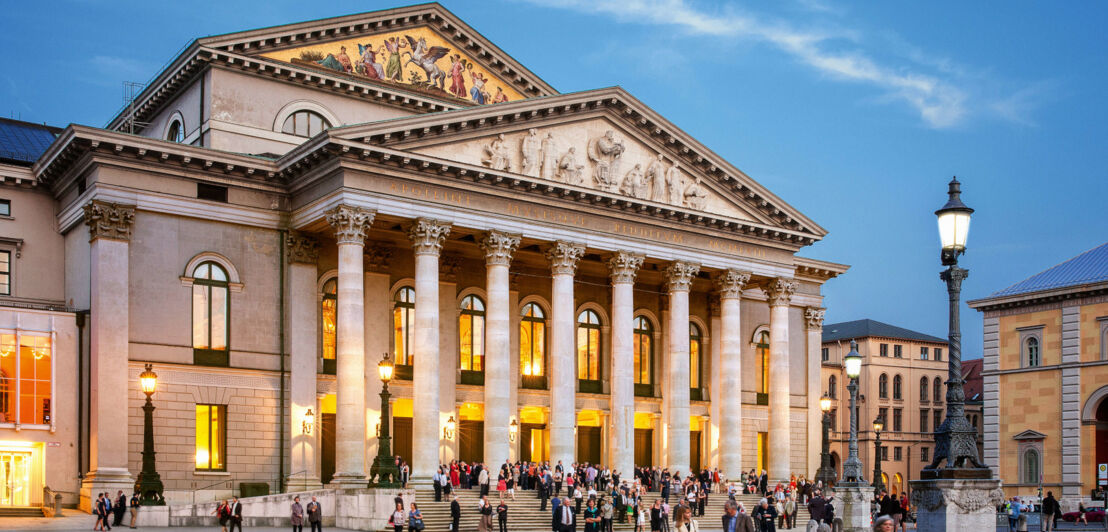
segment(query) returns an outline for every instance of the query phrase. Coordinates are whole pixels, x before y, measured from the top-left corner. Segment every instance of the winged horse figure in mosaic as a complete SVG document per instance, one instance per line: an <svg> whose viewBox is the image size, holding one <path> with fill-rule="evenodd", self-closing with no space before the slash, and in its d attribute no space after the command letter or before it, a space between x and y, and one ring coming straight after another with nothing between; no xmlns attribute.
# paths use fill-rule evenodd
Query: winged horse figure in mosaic
<svg viewBox="0 0 1108 532"><path fill-rule="evenodd" d="M404 52L405 55L409 56L407 64L415 63L423 69L427 77L427 84L430 86L436 86L440 89L444 89L445 72L435 63L449 52L449 48L438 46L434 46L428 47L425 38L421 37L417 40L410 36L406 35L405 36L411 48L412 52Z"/></svg>

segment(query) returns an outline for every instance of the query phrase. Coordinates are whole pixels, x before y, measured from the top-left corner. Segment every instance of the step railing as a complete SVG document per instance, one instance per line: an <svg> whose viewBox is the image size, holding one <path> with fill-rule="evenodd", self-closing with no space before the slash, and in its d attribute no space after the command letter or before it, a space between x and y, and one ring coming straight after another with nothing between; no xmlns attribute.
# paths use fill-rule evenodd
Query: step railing
<svg viewBox="0 0 1108 532"><path fill-rule="evenodd" d="M43 487L43 498L42 507L44 516L49 517L58 517L62 516L62 494L57 492L46 486Z"/></svg>

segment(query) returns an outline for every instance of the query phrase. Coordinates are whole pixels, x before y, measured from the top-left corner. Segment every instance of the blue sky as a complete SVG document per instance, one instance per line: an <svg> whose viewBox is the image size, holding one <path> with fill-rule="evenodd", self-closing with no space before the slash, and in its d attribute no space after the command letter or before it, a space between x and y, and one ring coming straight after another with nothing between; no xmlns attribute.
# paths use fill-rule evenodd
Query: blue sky
<svg viewBox="0 0 1108 532"><path fill-rule="evenodd" d="M972 271L963 288L969 298L983 297L1108 240L1108 32L1108 2L838 2L831 0L789 0L753 2L700 2L689 0L443 1L460 17L563 93L620 85L830 231L826 240L803 250L801 255L850 264L851 272L825 286L828 322L870 318L945 337L947 314L933 211L944 203L946 182L955 174L964 182L964 201L977 210L963 264ZM7 3L0 48L0 114L57 125L75 123L102 126L121 105L121 81L147 81L192 38L403 5L375 1L353 2L154 2L87 0ZM980 314L963 308L964 353L970 358L981 355Z"/></svg>

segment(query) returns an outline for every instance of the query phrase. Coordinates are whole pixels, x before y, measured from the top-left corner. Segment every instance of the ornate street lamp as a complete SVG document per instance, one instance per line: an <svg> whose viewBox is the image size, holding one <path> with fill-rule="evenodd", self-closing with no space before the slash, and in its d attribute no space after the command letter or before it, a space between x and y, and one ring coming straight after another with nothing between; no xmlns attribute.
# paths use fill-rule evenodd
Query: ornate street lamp
<svg viewBox="0 0 1108 532"><path fill-rule="evenodd" d="M146 396L146 400L143 407L144 415L144 441L142 454L143 460L142 470L137 477L134 489L139 495L141 504L148 506L157 506L165 504L163 493L164 488L160 476L156 470L153 431L153 413L155 409L151 398L155 391L157 383L157 375L152 369L152 364L146 364L144 372L139 377L141 389Z"/></svg>
<svg viewBox="0 0 1108 532"><path fill-rule="evenodd" d="M519 430L519 425L517 421L513 418L509 426L509 439L511 443L515 443L517 439L517 435Z"/></svg>
<svg viewBox="0 0 1108 532"><path fill-rule="evenodd" d="M936 212L942 248L941 255L942 264L948 267L939 277L946 282L949 300L949 344L946 417L934 434L936 445L933 461L921 472L921 478L991 478L991 472L979 459L976 443L976 431L967 421L964 411L964 394L961 364L960 301L961 282L968 277L968 270L958 267L958 257L965 252L971 214L975 212L960 200L960 184L955 177L948 185L948 202Z"/></svg>
<svg viewBox="0 0 1108 532"><path fill-rule="evenodd" d="M387 351L378 365L379 375L382 382L381 401L381 415L379 426L378 451L370 470L371 481L376 478L375 487L391 488L399 486L399 471L391 452L389 425L390 414L389 403L390 394L388 390L388 384L393 375L394 367Z"/></svg>
<svg viewBox="0 0 1108 532"><path fill-rule="evenodd" d="M825 393L819 401L820 409L822 412L822 434L821 465L816 474L816 480L821 482L825 489L830 487L835 481L835 474L834 469L831 465L831 460L829 448L830 440L830 426L831 422L830 418L831 402L829 396Z"/></svg>
<svg viewBox="0 0 1108 532"><path fill-rule="evenodd" d="M850 351L844 358L845 371L849 380L848 388L850 396L849 406L850 410L850 425L849 454L843 465L843 472L841 483L851 483L860 484L864 483L862 464L858 455L857 422L857 415L856 406L858 386L857 380L860 374L862 358L857 351L857 341L851 340Z"/></svg>
<svg viewBox="0 0 1108 532"><path fill-rule="evenodd" d="M882 432L884 428L884 418L880 416L873 421L873 429L875 436L875 441L874 480L873 485L875 494L880 494L885 488L882 478L881 468L882 456L882 448L880 438Z"/></svg>

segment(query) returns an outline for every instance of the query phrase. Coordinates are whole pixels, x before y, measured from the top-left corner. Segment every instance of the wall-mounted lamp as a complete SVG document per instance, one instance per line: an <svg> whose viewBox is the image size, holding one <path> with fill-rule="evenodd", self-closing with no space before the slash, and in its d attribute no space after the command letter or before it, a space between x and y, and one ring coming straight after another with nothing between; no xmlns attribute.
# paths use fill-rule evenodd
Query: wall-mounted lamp
<svg viewBox="0 0 1108 532"><path fill-rule="evenodd" d="M453 440L456 426L455 418L451 415L447 421L444 430L444 439Z"/></svg>
<svg viewBox="0 0 1108 532"><path fill-rule="evenodd" d="M512 444L516 442L519 429L519 425L517 421L513 418L509 426L509 439Z"/></svg>
<svg viewBox="0 0 1108 532"><path fill-rule="evenodd" d="M313 429L314 423L314 413L310 407L305 413L302 423L302 428L303 434L307 435L311 435Z"/></svg>

